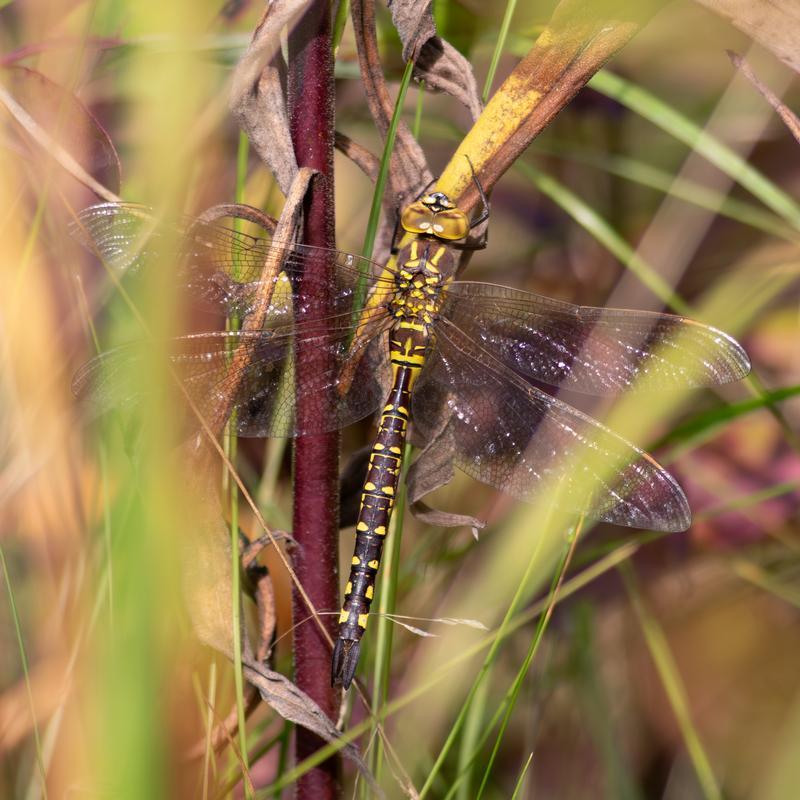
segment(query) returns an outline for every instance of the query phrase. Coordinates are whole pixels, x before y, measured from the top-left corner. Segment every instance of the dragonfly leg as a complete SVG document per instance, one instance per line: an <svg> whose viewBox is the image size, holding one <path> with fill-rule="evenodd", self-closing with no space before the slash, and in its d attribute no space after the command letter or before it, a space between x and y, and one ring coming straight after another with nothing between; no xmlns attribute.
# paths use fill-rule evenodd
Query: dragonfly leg
<svg viewBox="0 0 800 800"><path fill-rule="evenodd" d="M481 183L475 172L470 157L465 155L471 170L473 180L482 202L483 208L481 215L470 223L470 231L487 220L490 214L490 207L489 202ZM485 239L484 244L485 247Z"/></svg>
<svg viewBox="0 0 800 800"><path fill-rule="evenodd" d="M481 200L483 207L481 214L474 220L471 221L469 226L470 232L488 220L490 213L490 205L482 185L474 170L470 157L465 155L469 165L473 180ZM463 251L472 251L484 249L488 243L488 225L484 231L477 240L464 242L459 244L453 243L451 246L455 249Z"/></svg>

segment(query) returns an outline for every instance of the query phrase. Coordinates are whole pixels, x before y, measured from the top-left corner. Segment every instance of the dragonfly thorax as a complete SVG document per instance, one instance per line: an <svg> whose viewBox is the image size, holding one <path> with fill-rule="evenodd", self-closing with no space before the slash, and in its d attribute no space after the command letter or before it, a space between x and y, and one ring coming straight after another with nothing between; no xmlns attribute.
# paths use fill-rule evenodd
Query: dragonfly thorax
<svg viewBox="0 0 800 800"><path fill-rule="evenodd" d="M411 321L425 325L431 324L441 305L441 290L446 281L449 270L443 271L442 267L449 267L449 261L452 257L446 246L423 240L415 240L401 252L395 277L396 290L390 305L391 314L401 320Z"/></svg>

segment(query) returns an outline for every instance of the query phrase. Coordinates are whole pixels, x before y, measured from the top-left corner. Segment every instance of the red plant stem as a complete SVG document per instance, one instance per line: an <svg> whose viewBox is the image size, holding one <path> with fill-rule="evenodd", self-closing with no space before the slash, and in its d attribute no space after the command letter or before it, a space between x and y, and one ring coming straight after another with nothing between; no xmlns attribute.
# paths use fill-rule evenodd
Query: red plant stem
<svg viewBox="0 0 800 800"><path fill-rule="evenodd" d="M304 207L303 241L310 245L332 248L335 244L333 193L334 87L330 10L327 0L315 0L289 36L289 96L291 100L291 134L298 165L312 167L320 173L313 180ZM339 603L338 568L338 433L297 437L295 445L293 534L298 543L294 565L298 577L315 608L321 611L337 611ZM307 620L294 629L295 679L297 686L317 702L330 718L336 719L337 696L330 684L331 650L314 620ZM299 778L295 796L301 800L325 800L338 796L340 788L338 759L331 759ZM330 302L326 289L333 265L329 257L308 261L300 286L304 304L323 309ZM296 380L299 386L306 376L318 375L331 358L319 347L310 348L297 344ZM301 762L325 743L315 735L298 725L296 732L296 760ZM326 397L298 397L297 423L325 414ZM307 619L311 613L300 596L295 592L293 606L296 621ZM334 639L336 635L336 615L320 618Z"/></svg>

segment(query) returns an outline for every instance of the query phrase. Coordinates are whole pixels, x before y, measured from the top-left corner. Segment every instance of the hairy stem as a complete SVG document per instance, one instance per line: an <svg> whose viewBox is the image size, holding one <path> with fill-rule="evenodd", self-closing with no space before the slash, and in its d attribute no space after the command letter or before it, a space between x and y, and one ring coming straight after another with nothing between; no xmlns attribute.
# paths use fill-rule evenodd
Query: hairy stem
<svg viewBox="0 0 800 800"><path fill-rule="evenodd" d="M334 243L333 176L334 115L334 91L330 7L326 0L315 0L289 36L289 94L291 102L291 134L298 166L314 168L319 174L312 183L304 208L303 241L310 245L332 248ZM295 570L316 610L336 611L339 599L337 566L338 540L338 433L299 437L295 444L293 534L299 545L295 554ZM330 647L316 623L312 619L295 629L295 678L297 686L313 698L332 719L336 714L336 695L330 685ZM338 762L331 758L298 779L296 798L319 800L336 797L339 791ZM329 300L326 289L333 265L329 258L309 259L301 280L302 305L324 310ZM296 379L298 387L328 365L324 348L310 348L297 344ZM299 394L296 419L299 425L326 413L325 398ZM325 743L303 727L296 728L296 760L300 763ZM293 609L297 619L308 618L310 611L296 592ZM335 615L327 615L321 619L333 638L336 632Z"/></svg>

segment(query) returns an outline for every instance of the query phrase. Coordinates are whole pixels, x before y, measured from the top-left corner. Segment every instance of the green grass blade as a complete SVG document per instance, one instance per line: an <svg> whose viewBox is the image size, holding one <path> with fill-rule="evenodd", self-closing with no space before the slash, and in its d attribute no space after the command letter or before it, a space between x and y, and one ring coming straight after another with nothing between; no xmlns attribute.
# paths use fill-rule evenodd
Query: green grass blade
<svg viewBox="0 0 800 800"><path fill-rule="evenodd" d="M603 666L603 657L598 646L597 633L604 611L588 600L578 601L570 610L570 640L573 653L569 659L571 673L576 686L579 704L577 712L584 721L582 725L595 742L598 756L605 776L603 792L598 786L598 792L615 800L645 800L638 788L635 772L625 753L625 748L614 711L614 698L609 696Z"/></svg>
<svg viewBox="0 0 800 800"><path fill-rule="evenodd" d="M480 686L488 677L498 655L500 647L518 609L522 603L542 549L545 537L539 536L532 551L525 571L520 580L495 637L454 723L451 728L444 744L419 793L420 800L431 790L433 783L444 763L445 759L455 743L467 719L470 707L474 700Z"/></svg>
<svg viewBox="0 0 800 800"><path fill-rule="evenodd" d="M332 44L334 59L336 58L346 25L349 16L350 4L349 0L340 0L337 7L334 22L332 36Z"/></svg>
<svg viewBox="0 0 800 800"><path fill-rule="evenodd" d="M750 192L769 208L800 231L800 205L792 198L730 148L686 116L644 89L607 70L602 70L589 81L589 86L608 97L612 98L668 133L702 155L719 169Z"/></svg>
<svg viewBox="0 0 800 800"><path fill-rule="evenodd" d="M366 258L372 257L381 211L382 202L397 131L407 91L413 72L413 62L409 61L406 65L402 78L391 121L387 134L374 191L361 254ZM366 274L357 286L354 295L354 308L357 313L363 305L366 288Z"/></svg>
<svg viewBox="0 0 800 800"><path fill-rule="evenodd" d="M520 772L511 800L515 800L521 796L521 792L524 784L525 777L526 777L533 758L533 753L531 752L528 757Z"/></svg>
<svg viewBox="0 0 800 800"><path fill-rule="evenodd" d="M587 165L670 196L772 235L796 243L800 243L800 236L796 229L785 223L782 218L752 203L728 196L693 180L682 177L635 158L619 155L614 155L553 143L542 144L537 142L536 152Z"/></svg>
<svg viewBox="0 0 800 800"><path fill-rule="evenodd" d="M547 603L544 613L540 616L535 633L525 657L501 705L505 710L495 741L491 754L484 770L484 774L477 795L477 800L481 798L485 790L504 735L509 723L525 678L536 654L552 614L558 592L563 580L579 537L580 525L572 532L557 568L554 573L547 599Z"/></svg>
<svg viewBox="0 0 800 800"><path fill-rule="evenodd" d="M47 779L43 752L30 679L30 671L16 602L3 547L0 544L0 565L2 569L4 580L6 584L11 614L13 620L18 650L20 658L33 730L37 769L40 775L42 794L47 799Z"/></svg>
<svg viewBox="0 0 800 800"><path fill-rule="evenodd" d="M667 306L682 314L689 315L689 306L673 290L651 265L635 252L633 248L618 234L610 224L587 203L556 179L529 163L520 160L515 166L536 186L536 188L559 206L605 247Z"/></svg>
<svg viewBox="0 0 800 800"><path fill-rule="evenodd" d="M722 514L738 511L743 511L758 505L768 500L796 492L800 487L800 482L795 480L768 486L759 490L716 505L695 515L695 519L699 520L713 518Z"/></svg>
<svg viewBox="0 0 800 800"><path fill-rule="evenodd" d="M370 259L373 253L375 240L380 219L382 201L398 127L406 94L413 72L413 61L408 61L401 82L393 113L392 119L388 130L373 194L369 217L361 252L365 258ZM353 299L353 322L357 322L366 296L368 273L366 264L362 264L361 275L354 288Z"/></svg>
<svg viewBox="0 0 800 800"><path fill-rule="evenodd" d="M632 606L643 632L652 658L660 677L661 682L679 726L689 755L697 775L702 791L707 800L722 800L721 790L691 717L686 691L668 645L665 635L643 600L633 568L629 562L621 565L619 569Z"/></svg>
<svg viewBox="0 0 800 800"><path fill-rule="evenodd" d="M800 590L795 586L778 581L775 576L757 564L743 558L733 558L730 565L733 571L738 577L780 599L800 610Z"/></svg>
<svg viewBox="0 0 800 800"><path fill-rule="evenodd" d="M405 478L412 455L413 447L407 443L405 449L397 501L392 520L387 552L384 558L384 573L377 600L377 628L375 640L375 655L373 675L373 685L372 710L374 726L372 733L376 740L371 755L371 769L377 782L380 783L384 753L382 740L377 729L381 707L387 702L394 626L389 616L396 610L396 603L403 525L407 504L407 493Z"/></svg>
<svg viewBox="0 0 800 800"><path fill-rule="evenodd" d="M508 0L506 6L503 18L491 60L483 90L481 99L484 105L487 103L489 97L499 61L505 47L509 31L512 18L516 8L517 0Z"/></svg>
<svg viewBox="0 0 800 800"><path fill-rule="evenodd" d="M242 625L241 614L242 606L239 531L239 494L237 482L231 479L224 467L224 482L227 482L230 518L232 632L234 663L234 680L239 746L242 770L245 774L243 782L245 798L251 798L250 781L247 775L249 768L244 693L244 683L242 669ZM249 150L249 143L245 132L240 132L238 141L235 198L237 203L243 202L247 173ZM235 409L227 424L224 439L225 453L231 463L235 465L237 455L236 414ZM240 320L236 317L230 317L227 322L227 329L234 331L240 329ZM236 273L237 264L234 264L234 280L238 277Z"/></svg>
<svg viewBox="0 0 800 800"><path fill-rule="evenodd" d="M773 405L800 394L800 384L764 392L762 395L729 405L721 406L699 414L674 428L653 444L650 449L657 449L662 447L680 445L702 441L730 422L740 417Z"/></svg>
<svg viewBox="0 0 800 800"><path fill-rule="evenodd" d="M459 800L472 800L474 796L474 788L472 784L472 778L475 761L475 754L480 751L485 735L486 727L484 720L489 692L489 683L485 680L479 688L469 709L459 747L457 773L461 779L448 794L454 796ZM494 726L488 726L490 730Z"/></svg>
<svg viewBox="0 0 800 800"><path fill-rule="evenodd" d="M204 716L205 720L205 744L203 756L202 783L202 800L208 800L209 794L209 778L211 773L213 749L212 744L212 735L215 725L215 721L213 711L216 706L217 664L213 660L209 668L208 691Z"/></svg>

